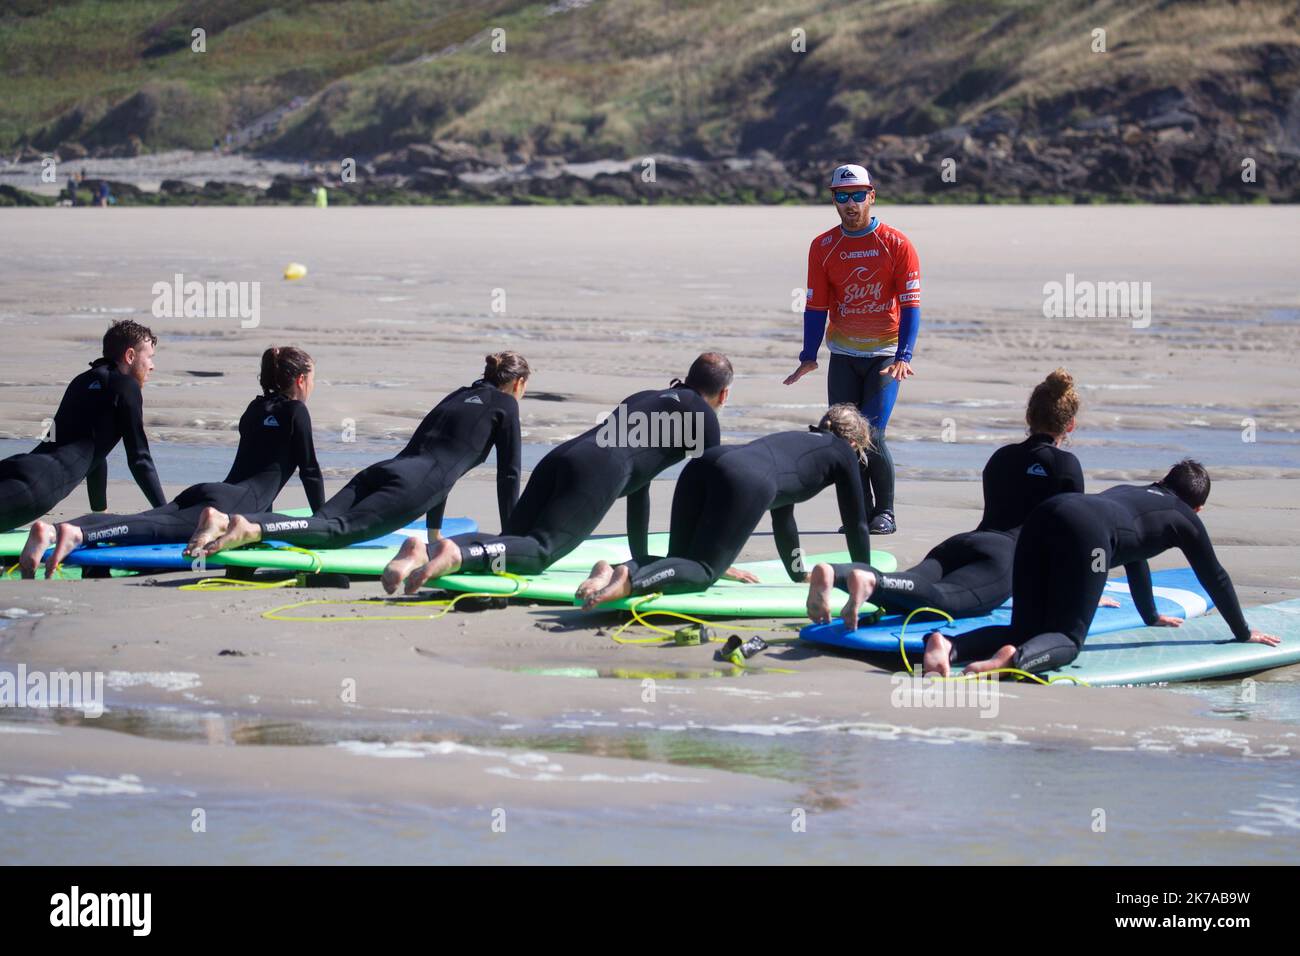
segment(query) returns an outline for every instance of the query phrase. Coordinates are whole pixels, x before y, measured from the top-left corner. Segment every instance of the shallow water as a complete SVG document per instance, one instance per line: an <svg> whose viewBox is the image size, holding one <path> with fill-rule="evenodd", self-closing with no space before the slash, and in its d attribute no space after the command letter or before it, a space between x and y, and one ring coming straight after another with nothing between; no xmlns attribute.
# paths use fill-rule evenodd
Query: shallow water
<svg viewBox="0 0 1300 956"><path fill-rule="evenodd" d="M797 731L773 736L770 727L612 729L583 725L581 719L496 728L415 726L408 721L371 725L362 733L353 722L285 723L187 711L112 710L95 722L99 731L220 745L340 746L354 756L363 774L369 762L393 756L436 761L449 748L486 754L545 754L554 769L574 752L671 764L670 776L689 779L691 769L705 767L797 782L802 786L797 806L755 805L738 796L735 803L624 811L592 806L572 810L508 809L506 833L492 832L492 808L469 797L456 807L408 803L362 803L264 792L248 781L202 795L210 833L192 834L187 826L197 796L163 779L79 776L26 780L0 771L0 857L11 863L423 863L564 862L581 863L1293 863L1300 848L1300 792L1291 763L1004 742L958 742L942 735L889 734L875 725L801 723ZM0 722L0 733L41 729L41 721ZM654 786L636 777L621 785L638 786L650 801ZM799 810L806 814L806 831L793 828Z"/></svg>
<svg viewBox="0 0 1300 956"><path fill-rule="evenodd" d="M1211 469L1300 469L1300 432L1258 432L1256 441L1243 443L1236 410L1216 410L1216 418L1229 422L1227 426L1212 425L1162 429L1080 429L1068 448L1079 457L1085 471L1163 472L1173 461L1193 456ZM943 442L937 428L933 434L901 429L889 432L890 445L900 479L929 480L977 480L991 452L1000 445L1022 440L1023 432L987 430L955 442ZM169 484L191 484L222 479L235 455L233 447L154 441L150 445L158 471ZM346 477L369 465L397 454L402 443L373 441L344 443L331 435L317 436L316 450L326 472ZM729 441L748 441L765 433L746 429L745 415L728 413L724 428ZM555 445L525 441L521 453L523 469L531 470ZM0 458L32 450L33 441L0 438ZM110 475L128 477L124 450L119 446L108 458ZM656 480L674 481L685 464L678 464L660 474ZM1204 410L1186 409L1187 421L1204 420ZM951 406L934 405L936 420L954 411ZM494 451L480 468L490 471L496 466Z"/></svg>

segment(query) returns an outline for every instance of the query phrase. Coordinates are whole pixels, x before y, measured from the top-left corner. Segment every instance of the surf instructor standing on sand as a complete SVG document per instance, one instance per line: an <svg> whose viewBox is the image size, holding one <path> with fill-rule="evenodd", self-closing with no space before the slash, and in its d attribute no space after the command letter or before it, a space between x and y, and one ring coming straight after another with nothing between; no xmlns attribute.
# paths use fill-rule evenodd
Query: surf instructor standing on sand
<svg viewBox="0 0 1300 956"><path fill-rule="evenodd" d="M874 450L863 467L862 481L872 534L892 534L897 530L894 514L894 463L884 436L901 382L915 374L910 363L920 321L920 271L917 253L906 236L870 215L876 192L866 168L852 164L836 167L829 184L841 224L813 239L809 253L803 349L799 366L784 382L789 386L818 367L817 356L824 333L831 356L828 374L828 404L850 403L858 407L871 426Z"/></svg>

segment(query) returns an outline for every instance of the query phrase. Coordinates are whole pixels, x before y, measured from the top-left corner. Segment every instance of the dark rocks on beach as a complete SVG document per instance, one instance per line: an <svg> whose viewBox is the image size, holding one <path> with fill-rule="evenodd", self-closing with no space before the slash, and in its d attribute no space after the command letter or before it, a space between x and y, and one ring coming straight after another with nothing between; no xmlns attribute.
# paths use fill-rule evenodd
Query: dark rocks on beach
<svg viewBox="0 0 1300 956"><path fill-rule="evenodd" d="M883 202L1148 201L1299 202L1300 196L1300 95L1284 117L1251 89L1169 88L1141 91L1077 91L1069 97L1016 112L1001 108L961 118L958 106L942 106L892 124L827 156L820 152L778 156L761 147L744 157L718 155L719 149L693 151L694 159L654 156L653 177L644 157L628 157L620 169L579 176L570 165L581 152L547 156L536 142L484 146L450 141L410 143L372 157L358 156L357 182L341 183L330 175L277 176L268 188L212 181L200 187L170 178L153 194L117 181L109 185L120 204L239 205L312 203L316 186L327 186L331 204L594 203L817 203L826 201L825 176L836 162L863 161L872 170ZM139 137L108 145L90 145L90 156L137 154ZM88 144L68 138L48 140L64 159L82 158ZM0 194L0 204L45 202L11 187ZM33 163L47 155L27 144L15 158ZM1242 179L1243 161L1253 162L1254 180ZM1283 66L1300 68L1300 59L1285 55Z"/></svg>

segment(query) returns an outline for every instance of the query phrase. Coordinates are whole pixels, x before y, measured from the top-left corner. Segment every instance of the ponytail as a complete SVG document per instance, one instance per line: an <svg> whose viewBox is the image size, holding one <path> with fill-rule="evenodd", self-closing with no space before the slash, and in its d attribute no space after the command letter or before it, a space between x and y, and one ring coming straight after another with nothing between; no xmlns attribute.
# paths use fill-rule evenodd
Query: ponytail
<svg viewBox="0 0 1300 956"><path fill-rule="evenodd" d="M262 356L259 380L264 395L280 394L286 396L299 376L309 373L313 367L313 361L306 351L293 347L274 347L266 349Z"/></svg>

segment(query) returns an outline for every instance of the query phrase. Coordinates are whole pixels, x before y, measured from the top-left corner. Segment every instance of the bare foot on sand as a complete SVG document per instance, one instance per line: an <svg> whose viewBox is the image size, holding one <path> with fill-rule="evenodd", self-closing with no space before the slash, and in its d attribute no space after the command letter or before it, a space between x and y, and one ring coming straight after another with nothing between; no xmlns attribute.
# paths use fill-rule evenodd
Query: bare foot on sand
<svg viewBox="0 0 1300 956"><path fill-rule="evenodd" d="M187 556L197 556L202 553L209 542L223 534L229 526L229 516L212 507L206 507L201 513L196 529L183 552Z"/></svg>
<svg viewBox="0 0 1300 956"><path fill-rule="evenodd" d="M950 656L952 648L952 643L938 631L934 631L926 636L923 663L923 675L935 674L942 677L949 676L951 667Z"/></svg>
<svg viewBox="0 0 1300 956"><path fill-rule="evenodd" d="M608 585L613 575L613 567L606 560L599 560L593 566L588 578L579 585L575 593L575 599L580 599L585 606L589 597Z"/></svg>
<svg viewBox="0 0 1300 956"><path fill-rule="evenodd" d="M243 516L237 514L230 517L227 529L214 540L203 546L200 553L205 556L215 554L224 550L235 548L261 540L261 527L251 522Z"/></svg>
<svg viewBox="0 0 1300 956"><path fill-rule="evenodd" d="M967 674L979 674L1003 668L1009 667L1018 649L1013 645L1004 645L990 659L969 663L963 671Z"/></svg>
<svg viewBox="0 0 1300 956"><path fill-rule="evenodd" d="M848 589L849 597L841 611L840 615L848 629L853 630L857 628L858 617L861 606L871 597L877 582L874 573L854 568L850 573L848 580Z"/></svg>
<svg viewBox="0 0 1300 956"><path fill-rule="evenodd" d="M829 603L833 588L834 573L831 565L826 563L818 563L809 574L809 590L806 605L808 616L814 623L828 623L830 619L830 608Z"/></svg>
<svg viewBox="0 0 1300 956"><path fill-rule="evenodd" d="M56 541L54 549L45 561L45 575L46 579L53 578L58 567L72 550L81 545L83 538L83 533L79 526L65 522L56 525Z"/></svg>
<svg viewBox="0 0 1300 956"><path fill-rule="evenodd" d="M32 524L27 541L24 546L20 555L19 562L21 577L25 579L34 579L36 569L47 549L55 545L56 535L56 530L53 524L43 521L37 521Z"/></svg>
<svg viewBox="0 0 1300 956"><path fill-rule="evenodd" d="M583 608L589 610L604 602L627 597L631 595L631 588L630 575L626 566L620 564L612 569L609 582L586 598L583 603Z"/></svg>

